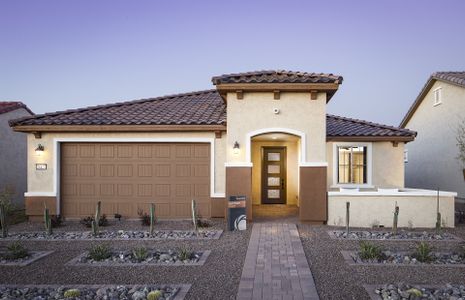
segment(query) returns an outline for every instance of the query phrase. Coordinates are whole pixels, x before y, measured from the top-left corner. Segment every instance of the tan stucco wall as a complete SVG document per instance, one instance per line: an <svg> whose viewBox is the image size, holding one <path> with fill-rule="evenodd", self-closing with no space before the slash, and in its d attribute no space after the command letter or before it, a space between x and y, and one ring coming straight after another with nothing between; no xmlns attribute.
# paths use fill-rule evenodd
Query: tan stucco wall
<svg viewBox="0 0 465 300"><path fill-rule="evenodd" d="M252 192L253 204L261 204L261 193L262 151L262 147L267 146L286 146L287 156L287 164L286 168L287 176L287 191L286 196L288 205L298 205L298 150L298 142L262 142L254 141L252 144L252 161L253 165L252 172Z"/></svg>
<svg viewBox="0 0 465 300"><path fill-rule="evenodd" d="M362 196L358 195L350 196L329 196L328 198L328 225L341 226L345 226L346 206L346 202L350 202L350 226L357 227L371 227L375 224L387 227L392 227L393 219L393 214L396 202L399 207L399 214L398 227L408 227L410 221L413 227L426 228L431 228L435 227L436 219L437 201L435 196ZM440 210L442 217L443 226L450 227L454 227L454 196L440 197L440 198Z"/></svg>
<svg viewBox="0 0 465 300"><path fill-rule="evenodd" d="M457 192L459 197L465 199L465 183L462 170L464 168L456 158L458 154L458 149L456 145L456 133L459 122L465 118L465 88L461 87L441 81L436 81L428 92L410 120L405 127L418 132L416 139L407 145L409 160L406 166L406 186L419 188L438 189ZM442 104L434 106L434 95L433 91L438 87L442 87Z"/></svg>
<svg viewBox="0 0 465 300"><path fill-rule="evenodd" d="M397 147L394 147L392 142L372 142L363 144L371 144L372 150L372 186L384 188L404 188L404 143L398 143ZM333 177L334 173L334 165L338 162L334 162L333 151L334 144L340 144L337 142L328 142L326 146L326 155L328 162L328 175L327 179L329 188L337 185L337 181L335 181ZM356 145L360 143L355 142L352 144Z"/></svg>
<svg viewBox="0 0 465 300"><path fill-rule="evenodd" d="M326 93L318 93L317 100L310 100L310 93L296 93L282 92L279 100L274 100L273 93L257 92L245 92L243 99L237 99L236 93L227 93L227 113L228 117L227 126L228 137L227 138L227 162L232 163L241 163L246 162L246 154L245 147L248 133L265 128L274 128L278 127L302 131L305 133L306 141L306 158L307 162L322 162L326 161L325 145L326 141ZM235 155L233 151L233 145L236 140L241 146L241 150L239 154ZM273 113L275 108L280 110L279 114Z"/></svg>
<svg viewBox="0 0 465 300"><path fill-rule="evenodd" d="M113 138L120 139L131 138L135 139L156 138L179 138L179 140L187 138L215 138L214 132L179 132L173 133L165 132L163 133L43 133L41 139L36 139L33 134L28 134L28 161L27 165L28 183L28 187L27 192L31 193L50 193L54 192L53 188L54 182L54 157L55 157L53 141L56 138L88 138L97 139ZM225 154L226 136L224 133L221 139L215 139L215 151L214 155L215 163L215 193L225 194ZM42 156L35 155L35 149L39 143L46 147ZM36 163L47 163L47 171L36 171L35 166Z"/></svg>

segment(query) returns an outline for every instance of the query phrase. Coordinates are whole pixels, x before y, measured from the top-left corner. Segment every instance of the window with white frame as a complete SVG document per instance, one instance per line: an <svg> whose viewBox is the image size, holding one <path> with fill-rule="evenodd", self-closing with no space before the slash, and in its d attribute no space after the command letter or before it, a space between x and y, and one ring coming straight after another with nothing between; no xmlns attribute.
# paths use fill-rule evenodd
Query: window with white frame
<svg viewBox="0 0 465 300"><path fill-rule="evenodd" d="M338 184L367 184L368 174L368 165L367 163L368 159L367 146L347 146L337 146L337 156L338 160L337 165L337 180Z"/></svg>
<svg viewBox="0 0 465 300"><path fill-rule="evenodd" d="M442 89L443 88L439 87L437 88L433 91L434 97L434 101L433 105L436 106L442 103Z"/></svg>

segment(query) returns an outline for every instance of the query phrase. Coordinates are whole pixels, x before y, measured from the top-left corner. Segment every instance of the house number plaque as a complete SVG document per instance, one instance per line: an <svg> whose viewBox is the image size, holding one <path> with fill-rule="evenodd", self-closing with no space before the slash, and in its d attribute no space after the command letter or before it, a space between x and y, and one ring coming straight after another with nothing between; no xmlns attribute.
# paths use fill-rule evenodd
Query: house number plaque
<svg viewBox="0 0 465 300"><path fill-rule="evenodd" d="M47 170L47 164L39 163L41 164L36 164L36 170L43 171L43 170Z"/></svg>

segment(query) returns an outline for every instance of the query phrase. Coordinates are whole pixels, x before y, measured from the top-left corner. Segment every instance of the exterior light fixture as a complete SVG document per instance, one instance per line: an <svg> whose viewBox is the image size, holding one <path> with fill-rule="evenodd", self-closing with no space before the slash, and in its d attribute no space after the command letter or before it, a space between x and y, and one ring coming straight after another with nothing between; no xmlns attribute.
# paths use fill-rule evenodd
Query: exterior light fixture
<svg viewBox="0 0 465 300"><path fill-rule="evenodd" d="M41 156L43 154L44 150L44 146L40 144L38 144L37 149L36 147L35 152L37 156Z"/></svg>
<svg viewBox="0 0 465 300"><path fill-rule="evenodd" d="M238 155L240 150L240 146L238 142L236 140L233 147L234 154L237 155Z"/></svg>

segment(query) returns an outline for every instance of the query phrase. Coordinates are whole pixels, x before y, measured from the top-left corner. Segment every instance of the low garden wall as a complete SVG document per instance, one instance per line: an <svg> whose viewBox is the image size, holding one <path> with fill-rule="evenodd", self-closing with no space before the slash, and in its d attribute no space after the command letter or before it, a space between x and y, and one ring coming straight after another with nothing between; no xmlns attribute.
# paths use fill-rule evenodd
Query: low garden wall
<svg viewBox="0 0 465 300"><path fill-rule="evenodd" d="M434 228L436 223L437 203L437 191L410 189L400 189L402 190L380 191L335 191L328 192L328 225L341 226L345 226L346 210L346 202L350 202L350 226L357 227L370 227L377 226L392 227L393 219L393 214L396 203L400 210L398 222L398 227L429 228ZM442 222L442 227L454 227L454 199L457 194L450 192L439 192L439 210L441 214Z"/></svg>

